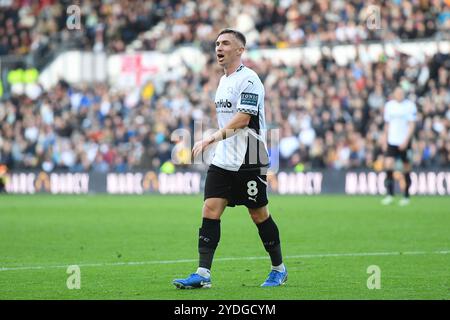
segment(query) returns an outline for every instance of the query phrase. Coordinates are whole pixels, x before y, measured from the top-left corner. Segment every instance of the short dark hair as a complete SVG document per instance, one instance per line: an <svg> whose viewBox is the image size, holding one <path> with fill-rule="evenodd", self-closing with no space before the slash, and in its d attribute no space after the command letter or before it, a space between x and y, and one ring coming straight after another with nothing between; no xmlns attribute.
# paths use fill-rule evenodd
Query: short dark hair
<svg viewBox="0 0 450 320"><path fill-rule="evenodd" d="M246 39L244 35L240 32L236 30L228 28L221 30L217 37L218 37L223 34L233 34L244 46L245 48L246 43Z"/></svg>

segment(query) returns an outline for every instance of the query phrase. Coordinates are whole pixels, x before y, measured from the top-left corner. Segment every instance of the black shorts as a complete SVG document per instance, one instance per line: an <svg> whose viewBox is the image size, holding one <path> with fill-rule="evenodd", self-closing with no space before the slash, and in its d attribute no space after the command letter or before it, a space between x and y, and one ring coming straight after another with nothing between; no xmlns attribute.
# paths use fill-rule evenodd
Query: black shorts
<svg viewBox="0 0 450 320"><path fill-rule="evenodd" d="M260 170L244 170L235 172L223 169L213 165L210 165L207 174L205 185L204 200L211 198L223 198L228 200L228 206L233 207L237 205L244 205L248 208L259 208L268 204L267 189L267 176L262 174Z"/></svg>
<svg viewBox="0 0 450 320"><path fill-rule="evenodd" d="M405 150L400 150L398 146L396 146L388 144L386 155L386 157L394 157L392 158L396 159L400 158L403 162L410 162L409 160L408 154L411 148L411 144L409 144Z"/></svg>

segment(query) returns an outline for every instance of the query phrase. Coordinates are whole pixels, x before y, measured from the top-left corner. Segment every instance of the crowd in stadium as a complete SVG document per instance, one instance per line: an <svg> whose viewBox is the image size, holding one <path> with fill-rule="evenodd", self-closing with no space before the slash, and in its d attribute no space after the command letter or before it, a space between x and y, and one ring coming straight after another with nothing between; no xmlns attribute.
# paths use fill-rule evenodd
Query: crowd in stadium
<svg viewBox="0 0 450 320"><path fill-rule="evenodd" d="M413 145L413 164L417 167L442 167L450 164L450 62L437 55L421 62L400 54L395 57L380 56L377 62L369 62L359 57L353 62L341 67L329 56L323 56L317 65L300 64L296 66L273 65L269 59L256 64L249 60L244 62L258 72L266 88L266 118L269 128L280 128L279 150L270 150L273 161L278 161L281 168L357 168L366 167L381 171L382 153L383 107L394 87L399 84L406 90L407 96L417 104L418 116ZM62 81L53 89L43 92L34 100L25 95L15 96L0 102L0 161L12 169L37 168L48 171L62 169L73 171L116 172L145 168L160 168L163 163L171 159L175 142L170 140L172 132L179 128L193 129L194 121L201 121L208 127L215 127L216 121L212 100L221 72L212 56L202 72L189 71L182 79L167 82L149 98L142 98L135 106L127 103L128 93L115 90L105 84L75 86ZM122 52L128 44L137 49L166 51L178 45L194 42L212 53L214 38L224 22L238 27L248 35L249 47L285 47L328 42L343 43L382 39L411 39L434 36L442 28L447 28L450 20L445 14L443 1L386 1L381 4L381 31L373 32L362 25L364 1L319 1L315 4L285 0L274 6L272 1L165 1L155 2L133 1L88 1L81 5L84 29L82 41L86 49ZM41 48L54 35L65 37L65 2L47 1L29 1L27 6L0 8L0 54L23 54ZM186 162L190 153L189 148L182 148L174 155L182 162ZM429 6L424 14L423 6Z"/></svg>
<svg viewBox="0 0 450 320"><path fill-rule="evenodd" d="M92 0L79 3L80 12L81 32L70 32L67 27L67 8L78 3L66 0L62 1L47 0L45 1L10 1L11 5L0 6L0 54L22 54L30 52L37 52L41 54L54 49L63 41L74 37L82 48L98 51L123 52L129 44L134 49L168 51L178 45L194 43L209 51L218 31L225 26L233 26L247 35L249 47L289 47L293 46L338 43L358 43L362 41L381 40L390 41L434 37L442 31L450 29L450 11L443 0L415 1L411 0L377 1L370 2L361 0L349 1L340 0L334 1L324 0L314 1L284 0L280 1L266 0L213 0L191 1L187 0L139 1L122 0L118 1ZM367 23L372 23L374 28L368 28Z"/></svg>
<svg viewBox="0 0 450 320"><path fill-rule="evenodd" d="M354 168L365 167L381 169L383 117L382 111L392 89L399 83L408 93L408 97L416 103L419 111L413 146L415 167L447 166L450 162L450 74L448 66L436 56L425 63L413 63L407 56L400 55L390 60L382 56L378 62L365 64L359 60L341 68L329 57L324 56L317 66L300 65L296 67L273 66L269 59L254 65L249 60L247 64L256 70L264 82L266 90L266 120L271 128L280 128L279 157L282 169L302 164L307 168ZM205 127L213 127L216 121L211 97L214 93L220 73L212 59L205 70L197 74L192 72L177 81L167 82L164 88L149 99L141 99L136 106L127 105L127 93L120 93L101 84L91 87L74 87L62 82L52 90L42 93L35 102L25 96L16 96L3 103L0 113L1 132L0 148L1 160L13 168L41 168L49 171L55 168L63 168L75 171L91 170L103 172L111 170L120 172L140 168L159 168L165 161L170 160L175 142L171 140L171 133L178 128L185 128L193 132L194 121L203 121ZM270 150L276 162L275 150ZM189 155L188 149L183 156Z"/></svg>

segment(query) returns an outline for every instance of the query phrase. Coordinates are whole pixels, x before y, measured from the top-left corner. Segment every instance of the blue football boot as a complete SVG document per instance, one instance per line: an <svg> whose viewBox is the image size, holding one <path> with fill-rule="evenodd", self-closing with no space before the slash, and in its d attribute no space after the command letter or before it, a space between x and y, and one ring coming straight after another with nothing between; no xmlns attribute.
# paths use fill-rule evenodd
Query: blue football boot
<svg viewBox="0 0 450 320"><path fill-rule="evenodd" d="M179 289L187 289L206 288L210 288L211 286L211 281L210 277L203 277L196 273L192 273L188 278L184 279L177 279L173 280L173 284Z"/></svg>
<svg viewBox="0 0 450 320"><path fill-rule="evenodd" d="M284 285L287 280L288 275L287 270L286 268L285 271L281 272L274 270L271 271L268 276L264 283L260 286L265 287L270 287L279 286Z"/></svg>

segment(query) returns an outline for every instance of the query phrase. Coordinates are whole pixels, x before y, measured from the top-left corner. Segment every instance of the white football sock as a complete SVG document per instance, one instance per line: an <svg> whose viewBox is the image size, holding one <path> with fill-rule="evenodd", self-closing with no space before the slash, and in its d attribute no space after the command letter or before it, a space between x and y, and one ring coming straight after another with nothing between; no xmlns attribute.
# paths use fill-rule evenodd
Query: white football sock
<svg viewBox="0 0 450 320"><path fill-rule="evenodd" d="M210 270L202 267L199 267L196 272L198 274L203 277L209 278L210 276Z"/></svg>
<svg viewBox="0 0 450 320"><path fill-rule="evenodd" d="M274 270L280 272L285 272L285 267L283 262L282 264L281 264L278 266L272 266L272 270Z"/></svg>

